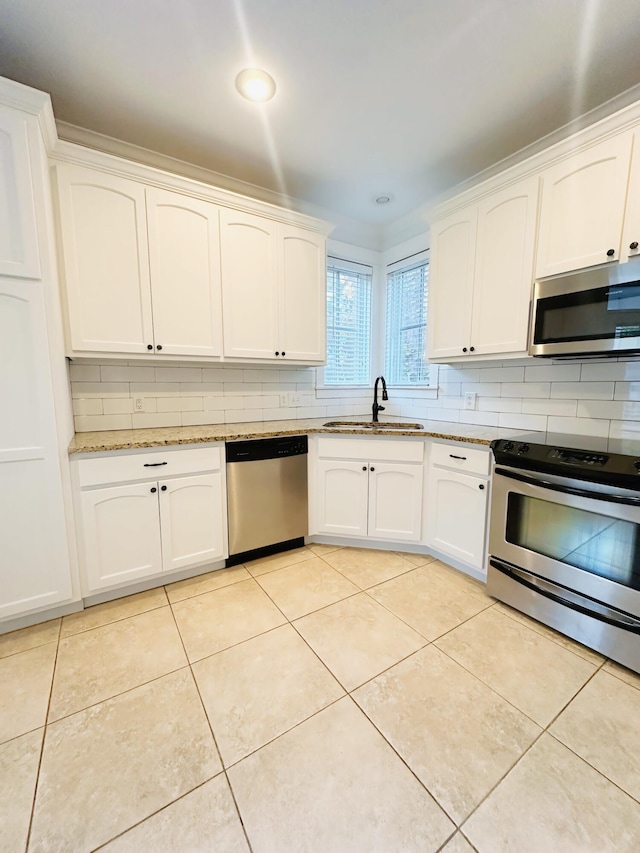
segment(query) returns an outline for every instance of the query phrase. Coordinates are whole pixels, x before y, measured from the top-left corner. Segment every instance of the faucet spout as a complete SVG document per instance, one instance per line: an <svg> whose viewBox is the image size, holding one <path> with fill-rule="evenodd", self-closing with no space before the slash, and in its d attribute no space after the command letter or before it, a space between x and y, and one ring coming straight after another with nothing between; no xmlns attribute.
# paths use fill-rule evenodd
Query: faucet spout
<svg viewBox="0 0 640 853"><path fill-rule="evenodd" d="M388 396L386 382L383 376L378 376L375 381L374 386L374 396L372 408L372 421L375 423L379 422L378 413L385 410L384 406L378 404L378 383L382 381L382 400L387 402Z"/></svg>

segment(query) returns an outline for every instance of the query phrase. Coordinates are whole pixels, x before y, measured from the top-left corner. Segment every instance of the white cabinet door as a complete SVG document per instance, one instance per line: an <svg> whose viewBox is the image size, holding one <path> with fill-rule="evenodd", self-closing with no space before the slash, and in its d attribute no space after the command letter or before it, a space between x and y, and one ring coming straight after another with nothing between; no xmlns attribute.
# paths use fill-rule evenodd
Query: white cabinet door
<svg viewBox="0 0 640 853"><path fill-rule="evenodd" d="M43 291L41 282L0 280L0 399L3 405L0 420L0 619L57 604L69 599L72 593L66 532L60 467L58 459L53 392L51 381Z"/></svg>
<svg viewBox="0 0 640 853"><path fill-rule="evenodd" d="M162 559L164 572L224 559L227 555L223 483L221 472L187 477L160 482L160 513L162 536Z"/></svg>
<svg viewBox="0 0 640 853"><path fill-rule="evenodd" d="M68 308L72 350L126 353L146 353L153 348L153 335L144 187L132 181L76 166L60 165L57 169L61 225L61 243Z"/></svg>
<svg viewBox="0 0 640 853"><path fill-rule="evenodd" d="M89 592L95 592L161 573L162 565L159 504L156 483L145 483L88 490L81 492L84 556L84 562Z"/></svg>
<svg viewBox="0 0 640 853"><path fill-rule="evenodd" d="M607 140L548 169L543 175L543 181L536 274L539 278L596 265L619 259L624 211L631 156L632 133L626 133Z"/></svg>
<svg viewBox="0 0 640 853"><path fill-rule="evenodd" d="M630 258L640 255L640 131L636 130L633 135L633 150L624 222L620 260L624 262Z"/></svg>
<svg viewBox="0 0 640 853"><path fill-rule="evenodd" d="M221 300L218 209L215 205L177 193L154 188L146 188L149 255L153 302L153 323L156 352L168 355L220 356L222 352L221 339Z"/></svg>
<svg viewBox="0 0 640 853"><path fill-rule="evenodd" d="M488 491L488 481L473 476L435 467L430 467L427 491L427 544L439 551L462 561L470 566L482 571L484 567L485 553L485 539Z"/></svg>
<svg viewBox="0 0 640 853"><path fill-rule="evenodd" d="M279 272L280 290L279 345L287 360L324 362L326 358L326 259L325 240L323 236L294 226L279 225Z"/></svg>
<svg viewBox="0 0 640 853"><path fill-rule="evenodd" d="M423 466L397 463L377 463L370 464L369 491L368 535L374 538L393 541L418 542L421 538Z"/></svg>
<svg viewBox="0 0 640 853"><path fill-rule="evenodd" d="M357 462L326 460L319 460L317 464L317 532L348 536L366 537L368 522L367 512L368 502L368 465L364 462Z"/></svg>
<svg viewBox="0 0 640 853"><path fill-rule="evenodd" d="M275 359L282 348L278 338L278 331L277 224L261 217L225 209L220 209L221 272L223 297L223 332L225 356L255 359Z"/></svg>
<svg viewBox="0 0 640 853"><path fill-rule="evenodd" d="M40 278L40 264L32 177L29 156L28 123L36 119L0 104L0 275L17 277Z"/></svg>
<svg viewBox="0 0 640 853"><path fill-rule="evenodd" d="M476 355L495 353L522 352L527 350L530 299L532 290L539 179L534 177L492 195L479 203L471 333L470 342Z"/></svg>
<svg viewBox="0 0 640 853"><path fill-rule="evenodd" d="M470 341L473 283L478 207L474 205L433 224L431 233L432 241L428 303L428 358L434 359L465 355L469 351Z"/></svg>

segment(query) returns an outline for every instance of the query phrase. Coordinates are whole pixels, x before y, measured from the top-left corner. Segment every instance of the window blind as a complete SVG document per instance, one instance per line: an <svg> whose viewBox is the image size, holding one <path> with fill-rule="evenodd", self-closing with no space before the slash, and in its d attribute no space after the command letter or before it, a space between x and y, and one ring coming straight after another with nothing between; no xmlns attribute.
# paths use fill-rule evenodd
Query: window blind
<svg viewBox="0 0 640 853"><path fill-rule="evenodd" d="M327 270L327 361L324 373L324 385L368 385L370 381L371 317L371 287L372 277L370 268L363 267L358 270L358 265L336 262L335 266L330 261Z"/></svg>
<svg viewBox="0 0 640 853"><path fill-rule="evenodd" d="M387 275L386 350L385 376L389 384L404 385L429 385L429 366L426 360L426 341L428 264L422 263L408 268L393 271Z"/></svg>

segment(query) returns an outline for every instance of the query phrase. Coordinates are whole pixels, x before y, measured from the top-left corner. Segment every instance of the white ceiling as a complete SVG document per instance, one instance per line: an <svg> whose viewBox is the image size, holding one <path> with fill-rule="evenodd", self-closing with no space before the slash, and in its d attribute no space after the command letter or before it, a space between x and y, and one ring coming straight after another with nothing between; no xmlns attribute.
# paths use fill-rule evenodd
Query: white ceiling
<svg viewBox="0 0 640 853"><path fill-rule="evenodd" d="M0 0L0 74L52 93L56 118L240 179L380 230L457 184L640 82L640 8L635 0L201 0ZM233 86L236 73L251 64L266 68L279 85L275 99L262 107L242 100ZM391 204L376 205L376 196L392 195Z"/></svg>

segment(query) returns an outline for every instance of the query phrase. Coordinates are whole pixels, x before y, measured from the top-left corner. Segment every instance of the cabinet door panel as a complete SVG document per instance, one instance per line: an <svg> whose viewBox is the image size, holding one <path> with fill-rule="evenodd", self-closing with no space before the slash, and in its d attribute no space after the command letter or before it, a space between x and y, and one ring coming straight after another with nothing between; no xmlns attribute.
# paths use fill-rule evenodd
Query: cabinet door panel
<svg viewBox="0 0 640 853"><path fill-rule="evenodd" d="M471 342L476 354L523 352L527 349L529 310L533 279L533 268L538 196L538 178L534 177L493 195L479 204L471 337Z"/></svg>
<svg viewBox="0 0 640 853"><path fill-rule="evenodd" d="M277 225L269 220L257 216L220 209L221 269L223 297L223 323L224 355L231 357L240 357L256 359L276 358L275 352L283 350L278 339L278 294L276 265Z"/></svg>
<svg viewBox="0 0 640 853"><path fill-rule="evenodd" d="M435 549L451 556L479 570L484 570L485 554L485 540L488 491L488 484L486 480L431 466L429 470L427 516L427 543Z"/></svg>
<svg viewBox="0 0 640 853"><path fill-rule="evenodd" d="M279 273L281 282L280 301L280 345L285 352L287 360L324 362L326 357L326 255L324 238L304 229L281 225L279 229Z"/></svg>
<svg viewBox="0 0 640 853"><path fill-rule="evenodd" d="M4 105L0 109L0 275L33 278L40 278L40 266L31 167L29 159L28 122L34 120Z"/></svg>
<svg viewBox="0 0 640 853"><path fill-rule="evenodd" d="M417 542L421 540L421 525L423 469L422 465L411 465L376 463L371 468L369 484L369 497L368 530L369 536L381 539L394 541Z"/></svg>
<svg viewBox="0 0 640 853"><path fill-rule="evenodd" d="M543 176L543 183L536 274L538 278L595 265L618 259L619 255L627 184L629 174L632 136L628 133L603 142L550 168ZM616 252L612 257L606 254L611 248Z"/></svg>
<svg viewBox="0 0 640 853"><path fill-rule="evenodd" d="M218 208L212 204L176 193L147 187L146 192L150 267L152 286L155 347L162 346L160 353L168 355L199 355L205 357L221 356L221 311Z"/></svg>
<svg viewBox="0 0 640 853"><path fill-rule="evenodd" d="M640 131L636 130L633 135L633 150L628 189L627 201L625 211L621 253L621 261L640 255Z"/></svg>
<svg viewBox="0 0 640 853"><path fill-rule="evenodd" d="M228 555L226 547L226 525L222 473L199 475L161 482L160 500L163 566L164 572L199 564L224 559Z"/></svg>
<svg viewBox="0 0 640 853"><path fill-rule="evenodd" d="M85 491L81 493L83 527L84 565L89 591L94 592L134 580L159 574L162 570L159 506L156 483L145 483Z"/></svg>
<svg viewBox="0 0 640 853"><path fill-rule="evenodd" d="M434 223L432 230L432 245L428 302L428 357L433 359L464 355L463 348L470 346L472 298L477 221L477 205Z"/></svg>
<svg viewBox="0 0 640 853"><path fill-rule="evenodd" d="M322 533L331 533L339 535L363 537L367 535L368 466L361 462L319 460L317 467L318 476L317 487L317 532Z"/></svg>
<svg viewBox="0 0 640 853"><path fill-rule="evenodd" d="M153 337L144 187L132 181L78 167L57 166L61 218L62 251L68 306L72 350L130 353L146 353L148 344L153 344Z"/></svg>

